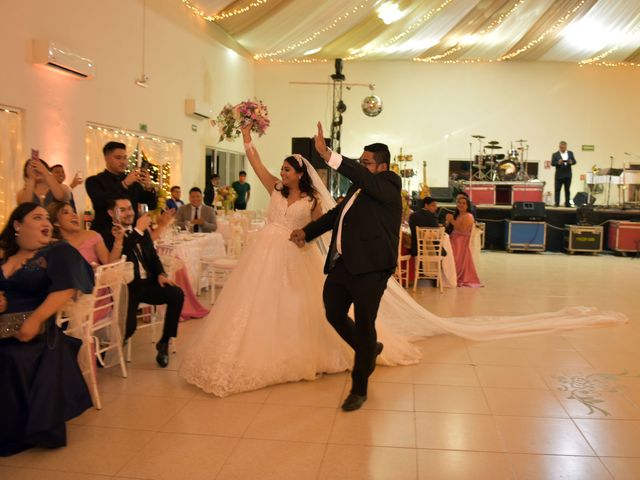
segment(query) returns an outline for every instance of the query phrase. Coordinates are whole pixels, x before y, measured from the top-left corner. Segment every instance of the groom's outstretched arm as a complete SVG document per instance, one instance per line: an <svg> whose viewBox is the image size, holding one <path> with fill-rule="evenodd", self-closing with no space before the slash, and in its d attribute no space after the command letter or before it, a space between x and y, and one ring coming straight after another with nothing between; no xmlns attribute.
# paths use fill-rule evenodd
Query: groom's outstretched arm
<svg viewBox="0 0 640 480"><path fill-rule="evenodd" d="M305 232L305 241L309 242L326 232L332 229L338 216L338 213L341 208L341 205L337 205L316 220L311 222L301 230Z"/></svg>

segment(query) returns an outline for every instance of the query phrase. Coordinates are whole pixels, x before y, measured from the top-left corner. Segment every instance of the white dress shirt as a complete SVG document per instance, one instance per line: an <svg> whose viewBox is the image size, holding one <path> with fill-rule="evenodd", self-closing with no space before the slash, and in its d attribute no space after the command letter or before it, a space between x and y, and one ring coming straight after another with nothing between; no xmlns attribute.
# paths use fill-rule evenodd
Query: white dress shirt
<svg viewBox="0 0 640 480"><path fill-rule="evenodd" d="M342 210L338 225L338 228L336 236L336 251L342 256L342 241L341 243L343 221L346 214L355 202L361 191L360 187L354 194L350 197ZM342 156L335 152L331 151L331 156L327 163L330 167L336 170L338 169L342 162Z"/></svg>

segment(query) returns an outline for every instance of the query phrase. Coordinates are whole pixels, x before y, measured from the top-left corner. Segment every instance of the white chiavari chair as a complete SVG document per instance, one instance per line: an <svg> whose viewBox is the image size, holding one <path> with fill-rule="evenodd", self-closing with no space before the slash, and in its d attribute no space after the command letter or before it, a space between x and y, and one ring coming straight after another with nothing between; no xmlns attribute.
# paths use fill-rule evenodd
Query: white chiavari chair
<svg viewBox="0 0 640 480"><path fill-rule="evenodd" d="M410 254L402 255L402 240L403 236L402 229L401 227L399 236L398 251L397 267L394 276L401 286L405 288L409 288L409 279L411 256Z"/></svg>
<svg viewBox="0 0 640 480"><path fill-rule="evenodd" d="M417 255L415 259L415 273L413 290L416 291L418 280L422 278L427 279L436 279L436 285L442 294L443 290L442 273L442 244L445 232L443 227L429 228L416 227Z"/></svg>
<svg viewBox="0 0 640 480"><path fill-rule="evenodd" d="M95 274L95 283L91 295L82 295L75 301L70 303L58 316L57 321L59 325L67 323L68 327L64 333L83 339L83 346L79 355L79 362L89 388L95 408L101 410L101 401L97 382L96 361L105 366L104 358L114 350L116 361L120 366L123 378L127 378L127 374L122 343L122 335L120 327L121 319L121 296L126 285L124 281L126 261L124 255L119 261L97 267Z"/></svg>

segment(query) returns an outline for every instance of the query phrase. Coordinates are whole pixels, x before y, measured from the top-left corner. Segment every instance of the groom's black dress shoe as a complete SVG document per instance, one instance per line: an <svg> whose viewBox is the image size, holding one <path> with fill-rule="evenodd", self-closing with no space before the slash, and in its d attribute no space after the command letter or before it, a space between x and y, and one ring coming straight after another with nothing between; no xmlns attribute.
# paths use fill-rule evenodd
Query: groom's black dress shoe
<svg viewBox="0 0 640 480"><path fill-rule="evenodd" d="M359 409L363 405L367 398L365 395L359 395L350 393L343 403L341 408L345 411L353 411Z"/></svg>
<svg viewBox="0 0 640 480"><path fill-rule="evenodd" d="M160 367L165 368L168 366L169 362L168 346L168 342L157 342L156 347L158 353L156 357L157 362Z"/></svg>

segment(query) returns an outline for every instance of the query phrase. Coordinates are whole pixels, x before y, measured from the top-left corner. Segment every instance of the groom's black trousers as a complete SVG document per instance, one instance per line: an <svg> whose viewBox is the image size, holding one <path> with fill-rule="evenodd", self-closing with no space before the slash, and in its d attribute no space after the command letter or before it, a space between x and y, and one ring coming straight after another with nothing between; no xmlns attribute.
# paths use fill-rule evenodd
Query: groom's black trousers
<svg viewBox="0 0 640 480"><path fill-rule="evenodd" d="M375 322L381 298L391 272L381 271L358 275L353 275L348 272L340 258L335 265L328 274L324 286L323 297L326 314L328 320L337 332L355 351L355 360L352 375L352 385L351 394L366 395L367 391L368 378L375 369L377 334L375 328ZM348 315L351 304L354 305L355 322Z"/></svg>

